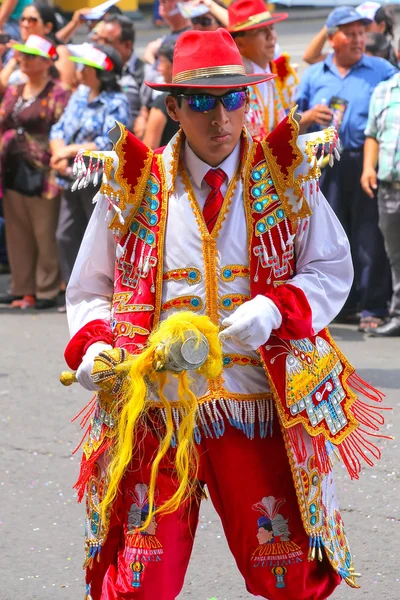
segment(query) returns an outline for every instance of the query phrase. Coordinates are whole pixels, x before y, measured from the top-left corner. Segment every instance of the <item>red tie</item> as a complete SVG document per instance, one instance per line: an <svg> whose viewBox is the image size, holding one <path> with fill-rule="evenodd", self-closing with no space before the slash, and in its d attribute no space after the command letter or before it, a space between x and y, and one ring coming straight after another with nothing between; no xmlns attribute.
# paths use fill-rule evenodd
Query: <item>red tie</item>
<svg viewBox="0 0 400 600"><path fill-rule="evenodd" d="M204 181L209 185L211 189L204 204L203 214L209 233L211 233L217 220L223 201L223 197L220 189L226 177L226 173L221 169L217 168L218 169L210 169L204 177Z"/></svg>

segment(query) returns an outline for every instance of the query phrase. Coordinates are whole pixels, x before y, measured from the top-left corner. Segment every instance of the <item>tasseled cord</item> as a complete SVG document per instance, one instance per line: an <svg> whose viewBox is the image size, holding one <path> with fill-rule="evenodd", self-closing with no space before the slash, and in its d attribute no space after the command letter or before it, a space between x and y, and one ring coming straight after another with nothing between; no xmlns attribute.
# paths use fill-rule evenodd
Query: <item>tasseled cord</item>
<svg viewBox="0 0 400 600"><path fill-rule="evenodd" d="M190 496L195 489L198 464L198 459L194 436L196 422L197 400L189 386L189 378L185 371L176 375L178 379L178 397L182 418L177 434L177 447L175 457L175 466L179 487L171 498L155 510L154 505L156 482L160 463L170 447L174 431L174 422L171 404L164 395L163 390L167 381L167 373L154 370L154 351L161 343L171 345L179 339L183 341L185 332L191 330L198 334L200 342L200 332L206 337L210 348L208 358L198 372L208 379L216 379L222 373L222 349L218 337L218 328L205 316L196 315L188 311L176 313L161 323L158 329L151 334L146 349L132 360L131 367L119 400L119 410L118 425L113 429L114 434L110 448L111 458L108 470L108 483L107 492L100 506L103 519L117 495L121 480L132 458L133 450L137 444L136 436L139 424L149 411L151 403L147 401L147 380L157 385L159 398L166 415L166 431L152 465L148 494L149 502L149 514L139 531L145 531L156 514L164 514L174 512L184 500Z"/></svg>

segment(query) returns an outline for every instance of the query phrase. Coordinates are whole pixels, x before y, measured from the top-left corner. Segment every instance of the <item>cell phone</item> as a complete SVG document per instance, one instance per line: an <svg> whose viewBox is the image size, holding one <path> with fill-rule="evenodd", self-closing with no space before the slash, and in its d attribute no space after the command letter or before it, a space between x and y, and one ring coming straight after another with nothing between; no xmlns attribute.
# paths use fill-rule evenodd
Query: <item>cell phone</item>
<svg viewBox="0 0 400 600"><path fill-rule="evenodd" d="M0 33L0 44L6 44L11 40L11 36L7 34L3 33Z"/></svg>

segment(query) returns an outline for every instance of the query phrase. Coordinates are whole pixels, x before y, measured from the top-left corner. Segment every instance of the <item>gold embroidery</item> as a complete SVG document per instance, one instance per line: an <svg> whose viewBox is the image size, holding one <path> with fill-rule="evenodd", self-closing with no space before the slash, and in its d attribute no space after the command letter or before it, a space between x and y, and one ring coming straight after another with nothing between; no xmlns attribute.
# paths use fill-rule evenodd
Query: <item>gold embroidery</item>
<svg viewBox="0 0 400 600"><path fill-rule="evenodd" d="M236 402L239 404L246 402L251 402L255 404L261 400L272 400L272 394L269 392L263 393L245 394L229 392L223 388L218 388L217 394L210 390L205 395L198 398L197 402L199 406L210 402L224 400ZM155 400L151 400L151 406L154 408L162 408L163 404L159 401ZM180 408L181 404L177 401L171 401L171 405L175 408Z"/></svg>
<svg viewBox="0 0 400 600"><path fill-rule="evenodd" d="M238 306L244 303L245 301L250 300L250 296L242 294L226 294L220 297L219 304L219 309L224 310L232 311Z"/></svg>
<svg viewBox="0 0 400 600"><path fill-rule="evenodd" d="M172 82L173 84L180 83L203 77L210 77L218 75L230 75L235 74L246 75L245 70L243 65L223 65L225 66L220 66L200 68L181 72L173 77Z"/></svg>
<svg viewBox="0 0 400 600"><path fill-rule="evenodd" d="M230 368L234 366L245 366L260 367L262 366L259 360L255 358L240 354L233 353L223 354L223 360L224 368Z"/></svg>
<svg viewBox="0 0 400 600"><path fill-rule="evenodd" d="M229 264L222 268L221 279L227 282L232 282L237 277L248 277L250 272L250 268L244 265L233 264Z"/></svg>
<svg viewBox="0 0 400 600"><path fill-rule="evenodd" d="M116 213L108 228L119 230L122 236L128 231L132 221L142 201L143 194L149 177L153 158L153 152L149 147L146 160L145 160L136 185L132 191L131 186L123 174L126 162L125 154L123 150L123 146L128 135L128 130L120 123L117 120L116 123L120 130L120 137L115 146L115 151L118 157L118 165L114 177L115 182L124 190L125 200L120 206L121 210L125 209L127 205L133 205L129 215L124 225L121 224Z"/></svg>
<svg viewBox="0 0 400 600"><path fill-rule="evenodd" d="M172 309L176 310L183 309L195 311L201 310L203 306L203 300L198 296L184 295L174 298L170 299L162 304L162 311L166 311Z"/></svg>
<svg viewBox="0 0 400 600"><path fill-rule="evenodd" d="M113 333L115 337L128 337L132 339L134 338L135 334L144 335L148 335L151 333L147 329L137 325L127 322L122 321L118 321L113 329Z"/></svg>
<svg viewBox="0 0 400 600"><path fill-rule="evenodd" d="M166 183L166 178L163 159L161 154L156 156L157 165L160 173L162 195L159 227L158 236L158 260L155 287L155 306L153 328L157 327L159 323L161 310L162 297L163 275L164 252L165 230L166 228L169 194Z"/></svg>
<svg viewBox="0 0 400 600"><path fill-rule="evenodd" d="M222 206L213 230L210 234L206 226L204 218L197 201L188 175L182 163L180 163L179 172L188 198L202 237L202 244L205 274L206 298L206 313L214 324L219 324L218 297L217 256L217 245L216 241L223 222L226 217L230 205L238 182L240 170L240 165L229 185ZM213 391L213 395L218 394L223 386L223 377L221 376L217 379L209 382L209 388Z"/></svg>
<svg viewBox="0 0 400 600"><path fill-rule="evenodd" d="M292 115L292 110L290 121L292 125L293 134L290 143L293 149L293 153L297 156L290 167L288 177L284 176L272 152L267 140L265 139L260 142L263 148L264 154L278 195L288 217L291 221L295 221L300 218L304 218L312 214L310 209L303 195L299 179L294 180L294 173L296 169L303 161L303 155L298 147L296 142L298 135L298 125ZM292 207L285 192L291 187L300 204L301 201L301 206L297 212Z"/></svg>
<svg viewBox="0 0 400 600"><path fill-rule="evenodd" d="M127 313L134 312L149 312L154 310L154 306L147 304L134 304L130 305L129 302L133 296L133 292L120 292L115 294L114 294L112 303L117 305L114 312L117 314Z"/></svg>
<svg viewBox="0 0 400 600"><path fill-rule="evenodd" d="M181 281L183 280L190 285L193 285L200 282L202 278L200 271L194 267L189 267L187 268L175 269L168 271L163 274L163 281Z"/></svg>

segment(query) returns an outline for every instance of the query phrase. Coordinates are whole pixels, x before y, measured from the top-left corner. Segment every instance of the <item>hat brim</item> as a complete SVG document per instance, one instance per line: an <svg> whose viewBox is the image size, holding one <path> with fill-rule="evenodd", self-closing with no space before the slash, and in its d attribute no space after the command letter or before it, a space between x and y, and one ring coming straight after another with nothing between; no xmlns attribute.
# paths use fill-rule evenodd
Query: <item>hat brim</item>
<svg viewBox="0 0 400 600"><path fill-rule="evenodd" d="M330 26L332 27L338 27L353 23L359 22L363 25L366 26L370 25L373 21L366 17L362 17L361 14L359 18L353 16L351 17L347 17L349 18L342 21L342 22L335 25Z"/></svg>
<svg viewBox="0 0 400 600"><path fill-rule="evenodd" d="M250 85L254 85L274 79L276 76L273 74L254 74L250 75L219 75L195 78L179 83L156 83L145 81L146 85L152 89L159 91L168 92L179 89L192 88L214 88L227 89L242 88Z"/></svg>
<svg viewBox="0 0 400 600"><path fill-rule="evenodd" d="M235 33L266 27L277 23L287 19L289 15L288 13L274 13L271 17L262 21L252 24L245 26L240 26L228 27L227 29L229 33Z"/></svg>
<svg viewBox="0 0 400 600"><path fill-rule="evenodd" d="M14 44L12 47L13 49L18 51L24 53L48 59L52 58L47 54L37 49L29 47L23 44Z"/></svg>
<svg viewBox="0 0 400 600"><path fill-rule="evenodd" d="M75 56L70 56L68 57L71 61L95 68L101 70L106 70L102 67L90 60L83 57Z"/></svg>

